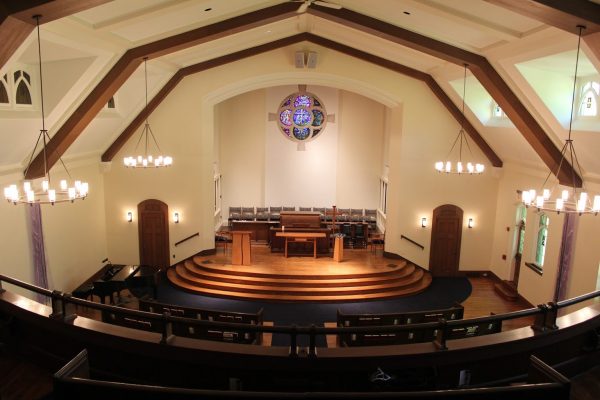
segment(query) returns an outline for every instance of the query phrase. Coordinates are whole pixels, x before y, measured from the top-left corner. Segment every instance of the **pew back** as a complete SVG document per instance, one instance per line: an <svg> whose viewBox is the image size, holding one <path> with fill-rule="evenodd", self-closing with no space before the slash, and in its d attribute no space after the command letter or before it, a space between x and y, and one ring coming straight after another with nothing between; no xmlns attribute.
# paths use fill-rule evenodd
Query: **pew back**
<svg viewBox="0 0 600 400"><path fill-rule="evenodd" d="M337 323L339 327L374 326L406 325L430 322L435 322L441 319L450 320L462 319L464 314L464 309L462 305L457 304L447 309L411 312L375 314L356 314L344 313L338 310L337 315ZM364 333L342 334L338 335L339 344L343 346L359 346L416 343L432 341L437 337L438 329L431 329L415 328L414 330L384 333Z"/></svg>
<svg viewBox="0 0 600 400"><path fill-rule="evenodd" d="M153 300L140 299L139 304L139 310L161 314L167 312L174 316L208 321L236 323L254 325L263 325L263 311L262 307L257 313L249 313L222 311L172 305L160 303ZM217 329L210 327L201 326L181 321L173 322L173 334L179 336L238 343L253 344L262 344L262 334L257 332L251 332L235 329Z"/></svg>

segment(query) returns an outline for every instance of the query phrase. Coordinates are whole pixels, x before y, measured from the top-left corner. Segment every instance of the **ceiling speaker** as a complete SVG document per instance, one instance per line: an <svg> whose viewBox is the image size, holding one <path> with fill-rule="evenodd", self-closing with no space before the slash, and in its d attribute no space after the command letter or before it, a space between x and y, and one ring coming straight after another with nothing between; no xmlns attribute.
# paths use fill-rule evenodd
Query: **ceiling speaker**
<svg viewBox="0 0 600 400"><path fill-rule="evenodd" d="M304 61L305 63L304 56L304 52L300 51L297 51L295 54L294 61L296 69L297 68L304 68Z"/></svg>
<svg viewBox="0 0 600 400"><path fill-rule="evenodd" d="M317 63L317 53L315 52L309 52L308 55L306 64L308 68L315 68Z"/></svg>

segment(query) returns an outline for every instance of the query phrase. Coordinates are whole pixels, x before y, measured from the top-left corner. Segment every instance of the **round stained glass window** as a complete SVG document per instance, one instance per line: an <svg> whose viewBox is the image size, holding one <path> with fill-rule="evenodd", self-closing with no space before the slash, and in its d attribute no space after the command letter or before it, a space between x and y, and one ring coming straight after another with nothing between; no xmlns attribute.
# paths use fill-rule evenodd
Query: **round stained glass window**
<svg viewBox="0 0 600 400"><path fill-rule="evenodd" d="M279 121L278 125L280 130L286 138L298 142L305 142L314 139L317 135L323 131L327 121L327 114L322 101L313 94L305 91L300 91L287 96L281 103L278 111Z"/></svg>

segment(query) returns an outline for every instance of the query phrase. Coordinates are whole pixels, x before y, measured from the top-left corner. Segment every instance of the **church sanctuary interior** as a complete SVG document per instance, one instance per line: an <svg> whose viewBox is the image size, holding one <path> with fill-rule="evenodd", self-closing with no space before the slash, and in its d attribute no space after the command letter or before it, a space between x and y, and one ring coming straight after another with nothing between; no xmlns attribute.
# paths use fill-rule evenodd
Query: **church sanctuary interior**
<svg viewBox="0 0 600 400"><path fill-rule="evenodd" d="M600 20L599 0L0 0L0 182L6 200L0 203L0 398L30 399L346 398L457 399L596 399L600 389Z"/></svg>

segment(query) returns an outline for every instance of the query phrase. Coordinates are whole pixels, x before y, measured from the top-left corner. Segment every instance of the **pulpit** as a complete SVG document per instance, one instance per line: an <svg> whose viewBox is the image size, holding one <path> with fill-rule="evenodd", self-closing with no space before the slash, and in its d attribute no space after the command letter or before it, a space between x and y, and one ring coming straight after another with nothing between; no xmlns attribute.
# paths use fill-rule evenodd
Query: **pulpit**
<svg viewBox="0 0 600 400"><path fill-rule="evenodd" d="M251 265L251 247L250 243L251 231L232 231L232 265Z"/></svg>
<svg viewBox="0 0 600 400"><path fill-rule="evenodd" d="M344 250L343 237L341 236L335 236L334 243L334 250L333 255L334 261L339 262L343 261L343 248Z"/></svg>

